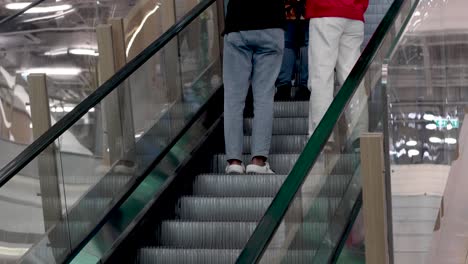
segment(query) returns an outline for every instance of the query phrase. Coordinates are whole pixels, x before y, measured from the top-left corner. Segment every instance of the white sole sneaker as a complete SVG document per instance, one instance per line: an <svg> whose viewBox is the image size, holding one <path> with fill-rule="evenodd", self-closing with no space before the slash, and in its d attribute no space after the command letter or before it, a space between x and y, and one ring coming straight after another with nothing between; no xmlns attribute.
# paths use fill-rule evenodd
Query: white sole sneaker
<svg viewBox="0 0 468 264"><path fill-rule="evenodd" d="M268 164L266 161L265 166L261 166L253 164L248 165L246 171L246 173L253 174L275 174L275 172L270 169L269 162Z"/></svg>
<svg viewBox="0 0 468 264"><path fill-rule="evenodd" d="M245 167L242 165L233 164L231 165L227 165L226 169L225 170L226 174L245 174Z"/></svg>

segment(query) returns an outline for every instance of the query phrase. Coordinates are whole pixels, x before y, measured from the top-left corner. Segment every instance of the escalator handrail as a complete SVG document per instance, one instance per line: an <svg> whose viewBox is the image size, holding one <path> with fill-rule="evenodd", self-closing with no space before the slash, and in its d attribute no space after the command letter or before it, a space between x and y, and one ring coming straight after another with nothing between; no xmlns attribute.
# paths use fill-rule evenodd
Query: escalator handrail
<svg viewBox="0 0 468 264"><path fill-rule="evenodd" d="M17 174L63 134L109 94L113 91L131 75L175 37L210 6L217 0L203 0L163 34L123 67L107 81L98 88L42 135L0 170L0 188L4 186L7 182Z"/></svg>
<svg viewBox="0 0 468 264"><path fill-rule="evenodd" d="M37 6L38 5L45 1L46 0L36 0L16 13L5 18L1 20L0 21L0 26L2 26L7 23L11 21L25 13L30 9Z"/></svg>
<svg viewBox="0 0 468 264"><path fill-rule="evenodd" d="M307 177L310 170L315 163L322 151L335 126L349 101L355 93L378 52L386 36L389 29L393 26L400 11L405 2L410 0L395 0L377 28L348 77L339 91L313 134L310 138L289 175L284 182L271 204L262 218L236 261L237 264L245 264L258 263L280 225L302 184Z"/></svg>
<svg viewBox="0 0 468 264"><path fill-rule="evenodd" d="M350 235L358 216L361 211L363 203L363 195L362 190L361 190L352 208L346 225L341 235L341 238L337 244L333 247L333 251L330 257L330 262L328 263L337 263L345 246L345 244Z"/></svg>

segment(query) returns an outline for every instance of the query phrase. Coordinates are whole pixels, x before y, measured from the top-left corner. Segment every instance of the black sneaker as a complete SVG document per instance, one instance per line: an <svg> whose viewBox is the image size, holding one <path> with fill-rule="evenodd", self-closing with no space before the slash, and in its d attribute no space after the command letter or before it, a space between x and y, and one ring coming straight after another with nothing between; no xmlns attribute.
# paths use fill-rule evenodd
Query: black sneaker
<svg viewBox="0 0 468 264"><path fill-rule="evenodd" d="M278 86L277 89L274 99L274 101L290 101L291 99L291 85L280 85L282 86Z"/></svg>
<svg viewBox="0 0 468 264"><path fill-rule="evenodd" d="M296 89L294 97L295 100L304 101L308 101L310 97L310 93L311 94L309 90L306 86L301 85L296 88Z"/></svg>

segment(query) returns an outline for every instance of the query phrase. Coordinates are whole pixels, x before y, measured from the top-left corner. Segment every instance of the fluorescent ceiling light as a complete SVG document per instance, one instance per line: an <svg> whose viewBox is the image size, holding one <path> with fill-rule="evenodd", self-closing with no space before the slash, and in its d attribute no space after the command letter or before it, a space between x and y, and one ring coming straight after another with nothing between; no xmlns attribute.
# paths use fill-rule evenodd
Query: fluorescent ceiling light
<svg viewBox="0 0 468 264"><path fill-rule="evenodd" d="M53 19L53 18L57 19L62 18L67 14L74 12L74 9L70 9L64 12L59 12L55 14L38 17L33 18L24 20L23 22L26 23L28 23L42 20L49 19Z"/></svg>
<svg viewBox="0 0 468 264"><path fill-rule="evenodd" d="M424 114L423 119L427 121L433 121L435 119L434 115L430 114Z"/></svg>
<svg viewBox="0 0 468 264"><path fill-rule="evenodd" d="M419 150L413 149L412 149L408 151L408 155L410 158L414 156L416 156L420 154Z"/></svg>
<svg viewBox="0 0 468 264"><path fill-rule="evenodd" d="M81 69L77 68L73 68L69 67L71 68L32 68L16 72L20 73L24 76L26 76L30 74L38 74L55 75L64 76L62 75L68 76L72 75L73 76L79 75L82 71Z"/></svg>
<svg viewBox="0 0 468 264"><path fill-rule="evenodd" d="M44 53L44 55L49 56L55 56L68 54L68 50L66 49L59 49L50 51Z"/></svg>
<svg viewBox="0 0 468 264"><path fill-rule="evenodd" d="M443 142L441 138L435 137L430 137L429 140L431 143L441 143Z"/></svg>
<svg viewBox="0 0 468 264"><path fill-rule="evenodd" d="M44 6L34 7L26 11L25 13L48 13L55 12L64 11L68 10L72 8L72 6L68 4L62 4L64 5ZM6 5L5 4L5 8L12 10L20 10L25 8L31 4L31 2L21 2L17 3L10 3Z"/></svg>
<svg viewBox="0 0 468 264"><path fill-rule="evenodd" d="M416 113L409 113L408 116L408 118L413 119L414 119L418 116L417 115Z"/></svg>
<svg viewBox="0 0 468 264"><path fill-rule="evenodd" d="M416 146L417 144L417 142L413 140L411 140L405 143L407 144L405 145L410 146Z"/></svg>
<svg viewBox="0 0 468 264"><path fill-rule="evenodd" d="M76 55L83 55L94 56L98 56L99 54L96 50L92 49L78 48L74 48L69 50L70 53Z"/></svg>
<svg viewBox="0 0 468 264"><path fill-rule="evenodd" d="M457 143L457 140L454 138L446 138L445 141L445 143L452 145Z"/></svg>
<svg viewBox="0 0 468 264"><path fill-rule="evenodd" d="M22 256L30 249L26 248L20 248L6 247L0 246L0 255L9 256Z"/></svg>
<svg viewBox="0 0 468 264"><path fill-rule="evenodd" d="M436 130L437 129L437 125L433 123L429 124L427 124L426 127L426 129L431 130Z"/></svg>

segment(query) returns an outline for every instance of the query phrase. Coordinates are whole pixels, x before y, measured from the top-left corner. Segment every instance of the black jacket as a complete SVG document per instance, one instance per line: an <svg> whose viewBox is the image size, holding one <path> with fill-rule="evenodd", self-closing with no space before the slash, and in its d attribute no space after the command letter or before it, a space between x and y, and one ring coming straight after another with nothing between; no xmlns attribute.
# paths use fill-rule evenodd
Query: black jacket
<svg viewBox="0 0 468 264"><path fill-rule="evenodd" d="M284 28L285 22L285 4L284 0L229 0L226 17L224 34L232 32L252 30L258 30L272 28Z"/></svg>

